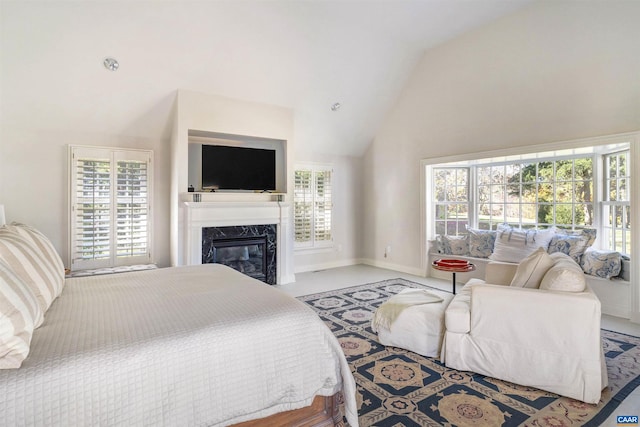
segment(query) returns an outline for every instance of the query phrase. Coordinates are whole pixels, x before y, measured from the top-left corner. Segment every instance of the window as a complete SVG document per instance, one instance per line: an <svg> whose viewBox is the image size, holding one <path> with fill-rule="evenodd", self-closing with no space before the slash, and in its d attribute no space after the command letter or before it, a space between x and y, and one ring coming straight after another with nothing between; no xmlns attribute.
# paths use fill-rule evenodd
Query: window
<svg viewBox="0 0 640 427"><path fill-rule="evenodd" d="M331 166L315 165L304 165L295 169L294 210L295 242L296 248L307 248L326 247L332 245L332 172Z"/></svg>
<svg viewBox="0 0 640 427"><path fill-rule="evenodd" d="M547 228L551 226L574 230L594 227L598 229L598 243L600 248L614 250L629 255L631 250L630 207L630 152L628 143L619 143L601 147L588 147L552 152L488 159L482 159L429 166L430 196L428 210L430 235L465 235L467 225L482 229L496 229L498 224L506 223L519 228Z"/></svg>
<svg viewBox="0 0 640 427"><path fill-rule="evenodd" d="M608 247L621 253L630 254L631 242L630 219L630 188L629 151L624 151L603 156L604 168L603 211L603 241Z"/></svg>
<svg viewBox="0 0 640 427"><path fill-rule="evenodd" d="M475 168L477 186L476 213L478 227L484 229L495 229L498 224L505 223L522 228L544 228L554 225L562 228L573 229L593 225L593 200L592 157L580 157L571 159L542 161L527 163L509 163L502 165L479 166Z"/></svg>
<svg viewBox="0 0 640 427"><path fill-rule="evenodd" d="M435 224L436 234L453 235L464 234L468 223L469 193L469 168L434 168L434 188L433 193L435 197L434 203L435 209Z"/></svg>
<svg viewBox="0 0 640 427"><path fill-rule="evenodd" d="M152 152L144 150L126 150L105 148L70 146L70 193L71 197L70 218L70 257L72 270L147 263L152 261L150 236L151 224L151 171Z"/></svg>

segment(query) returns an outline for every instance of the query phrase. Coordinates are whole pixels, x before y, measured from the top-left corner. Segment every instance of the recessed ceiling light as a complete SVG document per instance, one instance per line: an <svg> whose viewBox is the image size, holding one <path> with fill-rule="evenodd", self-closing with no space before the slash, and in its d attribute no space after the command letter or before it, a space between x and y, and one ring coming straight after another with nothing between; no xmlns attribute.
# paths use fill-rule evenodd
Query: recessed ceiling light
<svg viewBox="0 0 640 427"><path fill-rule="evenodd" d="M119 64L117 60L113 58L109 57L104 59L103 64L107 69L111 71L115 71L119 68Z"/></svg>
<svg viewBox="0 0 640 427"><path fill-rule="evenodd" d="M333 111L337 111L341 108L341 104L338 102L334 103L331 107L332 112Z"/></svg>

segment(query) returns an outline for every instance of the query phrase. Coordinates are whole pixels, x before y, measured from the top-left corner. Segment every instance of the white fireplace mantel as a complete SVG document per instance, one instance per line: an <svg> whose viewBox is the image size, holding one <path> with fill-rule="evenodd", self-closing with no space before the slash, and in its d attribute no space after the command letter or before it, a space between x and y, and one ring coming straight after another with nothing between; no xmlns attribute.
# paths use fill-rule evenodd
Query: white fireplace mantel
<svg viewBox="0 0 640 427"><path fill-rule="evenodd" d="M214 202L182 202L182 215L184 230L184 239L182 247L183 255L182 259L186 265L202 264L202 227L215 227L276 224L277 228L277 253L276 284L295 282L292 265L292 228L290 224L290 204L275 201L241 202L218 201Z"/></svg>

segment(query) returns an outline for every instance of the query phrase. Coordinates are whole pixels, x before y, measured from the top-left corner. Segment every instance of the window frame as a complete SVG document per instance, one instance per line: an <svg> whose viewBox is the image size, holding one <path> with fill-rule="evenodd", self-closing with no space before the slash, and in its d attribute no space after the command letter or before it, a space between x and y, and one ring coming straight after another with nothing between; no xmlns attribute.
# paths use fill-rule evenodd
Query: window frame
<svg viewBox="0 0 640 427"><path fill-rule="evenodd" d="M594 247L598 249L607 249L603 237L602 210L602 159L606 154L622 151L629 152L629 162L633 163L633 157L637 150L638 133L625 134L579 140L545 144L534 146L500 150L471 154L421 160L421 224L422 242L421 249L424 259L429 250L431 243L436 237L435 228L435 219L432 206L433 169L447 165L452 167L474 167L478 165L483 165L518 162L523 163L539 162L548 159L559 160L593 156L592 165L592 200L593 222L588 227L598 229L598 238ZM474 227L478 224L475 215L476 207L470 203L469 214L469 220L470 226ZM475 205L477 185L474 181L476 174L470 172L471 192ZM630 205L630 219L637 218L637 214L633 214L632 209L638 203L631 200ZM629 170L629 188L637 179L634 173ZM629 236L636 235L634 229L629 229ZM577 229L585 227L574 224ZM630 253L622 254L630 257Z"/></svg>
<svg viewBox="0 0 640 427"><path fill-rule="evenodd" d="M69 145L68 150L69 171L68 175L69 225L68 248L71 271L129 265L153 263L153 194L153 151L151 150L93 146ZM108 241L109 255L98 259L81 259L78 255L75 245L77 240L76 207L79 202L77 195L78 188L75 183L78 177L76 161L83 158L90 159L102 159L110 164L109 181L108 211L109 235ZM146 162L146 199L146 203L142 202L146 208L145 229L146 246L141 254L126 256L118 255L118 183L118 162Z"/></svg>
<svg viewBox="0 0 640 427"><path fill-rule="evenodd" d="M335 187L335 171L332 164L320 163L297 163L294 168L294 192L293 197L294 251L313 251L318 250L322 251L332 249L334 245L335 217L334 213ZM310 225L310 239L306 241L298 241L296 235L296 224L298 220L296 212L297 195L296 180L296 174L301 171L306 171L311 172L311 218L309 219ZM328 240L316 240L316 222L317 218L316 203L318 195L317 189L316 174L319 172L330 172L330 209L328 210L329 216L329 232L332 238Z"/></svg>
<svg viewBox="0 0 640 427"><path fill-rule="evenodd" d="M629 223L631 220L631 205L632 181L630 165L631 155L630 149L602 154L602 198L600 202L602 219L601 227L602 231L602 240L608 249L617 251L625 255L629 255L629 251L627 251L627 245L631 246L631 227L617 226L615 221L610 221L611 215L611 209L615 209L620 208L622 215L622 223ZM616 186L616 192L619 192L620 188L619 184L622 179L626 184L626 197L622 200L617 199L618 195L615 200L611 200L611 184L615 182ZM612 178L608 161L612 156L616 156L616 174ZM625 159L625 174L621 176L619 173L619 160L622 155ZM615 235L620 234L620 247L617 243L618 239Z"/></svg>

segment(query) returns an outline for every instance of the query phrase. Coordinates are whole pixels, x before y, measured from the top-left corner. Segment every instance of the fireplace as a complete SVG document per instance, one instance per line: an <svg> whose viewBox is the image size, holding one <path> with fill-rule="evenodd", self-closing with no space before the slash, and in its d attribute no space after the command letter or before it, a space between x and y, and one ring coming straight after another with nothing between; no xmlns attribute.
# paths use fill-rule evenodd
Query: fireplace
<svg viewBox="0 0 640 427"><path fill-rule="evenodd" d="M202 263L218 263L226 265L249 276L270 284L276 284L276 225L271 223L266 225L211 227L202 227Z"/></svg>

